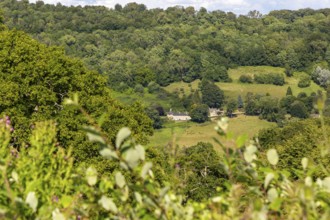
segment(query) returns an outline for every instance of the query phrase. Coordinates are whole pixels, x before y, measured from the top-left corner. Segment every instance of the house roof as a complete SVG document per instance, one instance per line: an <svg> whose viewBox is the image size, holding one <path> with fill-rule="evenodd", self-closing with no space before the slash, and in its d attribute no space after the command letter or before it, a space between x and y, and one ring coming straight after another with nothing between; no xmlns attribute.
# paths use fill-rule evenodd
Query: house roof
<svg viewBox="0 0 330 220"><path fill-rule="evenodd" d="M175 116L190 116L186 113L182 113L178 112L180 113L176 112L169 112L168 115Z"/></svg>

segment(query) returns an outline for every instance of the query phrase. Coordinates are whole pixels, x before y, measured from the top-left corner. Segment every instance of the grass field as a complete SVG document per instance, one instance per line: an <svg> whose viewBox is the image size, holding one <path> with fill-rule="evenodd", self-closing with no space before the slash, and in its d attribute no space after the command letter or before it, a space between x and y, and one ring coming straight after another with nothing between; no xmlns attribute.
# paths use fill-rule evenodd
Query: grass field
<svg viewBox="0 0 330 220"><path fill-rule="evenodd" d="M284 68L265 66L258 66L256 67L249 66L245 67L239 67L234 69L230 69L228 74L234 81L230 83L221 83L223 82L216 83L224 92L226 96L232 98L236 99L240 94L244 98L248 92L263 94L269 93L270 95L278 98L282 98L286 93L288 87L290 86L292 90L294 95L296 95L301 92L306 92L308 95L312 92L316 92L322 89L313 82L312 82L310 87L304 88L300 88L297 86L300 76L307 73L299 72L295 72L293 77L285 77L286 84L282 86L269 85L263 84L244 84L239 82L239 77L244 74L249 75L264 73L280 73L284 74ZM199 80L197 80L189 84L192 86L190 88L188 83L180 82L173 83L165 88L169 92L179 91L183 89L186 94L190 94L190 89L197 89L198 87Z"/></svg>
<svg viewBox="0 0 330 220"><path fill-rule="evenodd" d="M213 138L218 136L214 128L217 122L213 121L200 124L189 122L167 122L164 128L160 130L155 131L154 135L151 137L149 146L164 146L170 143L174 143L182 147L187 146L191 146L200 142L209 142L213 144L216 149L220 149L214 141ZM228 131L233 134L233 138L246 134L250 138L257 134L260 129L267 128L275 126L275 123L271 123L264 120L260 120L257 116L247 116L242 115L230 119L229 123L229 127ZM226 144L232 144L230 140L221 140Z"/></svg>

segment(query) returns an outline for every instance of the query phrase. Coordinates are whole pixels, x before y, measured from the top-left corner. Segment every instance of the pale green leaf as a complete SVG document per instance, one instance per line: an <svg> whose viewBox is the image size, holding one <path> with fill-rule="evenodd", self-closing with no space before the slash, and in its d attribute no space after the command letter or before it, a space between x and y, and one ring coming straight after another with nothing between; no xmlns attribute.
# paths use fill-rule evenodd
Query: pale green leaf
<svg viewBox="0 0 330 220"><path fill-rule="evenodd" d="M225 132L227 131L228 127L228 121L229 121L228 117L222 117L224 118L220 118L222 119L217 123L220 128Z"/></svg>
<svg viewBox="0 0 330 220"><path fill-rule="evenodd" d="M105 197L107 196L102 196L100 200L98 201L102 206L105 210L110 211L116 214L118 212L118 208L117 207L111 198Z"/></svg>
<svg viewBox="0 0 330 220"><path fill-rule="evenodd" d="M278 163L279 159L279 157L277 151L275 149L271 149L267 151L267 158L270 163L270 164L275 165Z"/></svg>
<svg viewBox="0 0 330 220"><path fill-rule="evenodd" d="M120 163L120 167L126 170L127 170L130 168L126 165L127 164L121 161Z"/></svg>
<svg viewBox="0 0 330 220"><path fill-rule="evenodd" d="M95 168L91 167L89 167L86 171L86 178L89 185L92 186L96 184L97 180L97 172Z"/></svg>
<svg viewBox="0 0 330 220"><path fill-rule="evenodd" d="M125 127L121 129L120 130L117 134L116 141L116 148L119 149L125 139L129 137L131 134L131 132L129 128Z"/></svg>
<svg viewBox="0 0 330 220"><path fill-rule="evenodd" d="M270 188L272 189L269 189L267 193L267 197L270 202L274 201L277 197L278 199L278 193L276 189L274 188Z"/></svg>
<svg viewBox="0 0 330 220"><path fill-rule="evenodd" d="M108 148L102 148L104 149L100 150L100 153L104 158L109 159L118 159L118 156L115 151L113 151Z"/></svg>
<svg viewBox="0 0 330 220"><path fill-rule="evenodd" d="M308 176L308 177L305 178L305 185L311 187L313 183L313 182L312 178Z"/></svg>
<svg viewBox="0 0 330 220"><path fill-rule="evenodd" d="M79 101L78 93L74 93L73 96L73 102L78 105Z"/></svg>
<svg viewBox="0 0 330 220"><path fill-rule="evenodd" d="M65 208L66 208L70 205L72 204L73 200L74 199L70 196L66 195L62 195L61 199L60 200L61 205Z"/></svg>
<svg viewBox="0 0 330 220"><path fill-rule="evenodd" d="M126 184L125 178L122 174L121 172L117 172L115 176L115 181L117 186L121 188L123 188Z"/></svg>
<svg viewBox="0 0 330 220"><path fill-rule="evenodd" d="M248 139L248 135L244 134L246 135L243 135L239 136L236 140L236 146L239 147L244 146L244 145Z"/></svg>
<svg viewBox="0 0 330 220"><path fill-rule="evenodd" d="M34 212L36 212L38 204L38 200L35 194L35 192L29 192L25 201L30 207L33 211Z"/></svg>
<svg viewBox="0 0 330 220"><path fill-rule="evenodd" d="M150 162L146 162L148 163L145 163L142 169L141 174L141 176L144 180L146 177L146 176L151 168L152 168L152 163Z"/></svg>
<svg viewBox="0 0 330 220"><path fill-rule="evenodd" d="M138 150L136 150L132 148L127 151L125 156L125 160L128 164L130 168L135 168L138 164L140 157L140 156L137 151Z"/></svg>
<svg viewBox="0 0 330 220"><path fill-rule="evenodd" d="M19 179L18 175L16 171L12 171L12 174L11 175L15 182L18 182L19 180Z"/></svg>
<svg viewBox="0 0 330 220"><path fill-rule="evenodd" d="M305 157L301 159L303 160L301 161L303 169L306 170L306 169L308 165L308 158Z"/></svg>
<svg viewBox="0 0 330 220"><path fill-rule="evenodd" d="M134 192L135 197L138 203L142 204L142 197L140 193L136 192Z"/></svg>
<svg viewBox="0 0 330 220"><path fill-rule="evenodd" d="M87 135L88 138L90 142L94 142L97 143L106 144L105 141L101 135L100 132L97 131L94 127L90 126L84 126L84 130L86 131Z"/></svg>
<svg viewBox="0 0 330 220"><path fill-rule="evenodd" d="M145 150L143 146L139 145L138 144L135 148L141 160L145 160Z"/></svg>
<svg viewBox="0 0 330 220"><path fill-rule="evenodd" d="M77 105L77 103L76 103L72 100L68 98L65 98L63 102L64 105Z"/></svg>
<svg viewBox="0 0 330 220"><path fill-rule="evenodd" d="M248 154L253 154L257 152L257 147L254 145L250 144L247 148L246 146L246 152L250 153Z"/></svg>
<svg viewBox="0 0 330 220"><path fill-rule="evenodd" d="M267 188L269 184L274 178L274 174L272 173L268 173L266 176L264 184L264 188Z"/></svg>
<svg viewBox="0 0 330 220"><path fill-rule="evenodd" d="M258 151L257 150L256 146L252 145L248 145L250 146L246 147L246 149L243 154L245 160L249 163L250 163L257 158L256 154L254 154Z"/></svg>
<svg viewBox="0 0 330 220"><path fill-rule="evenodd" d="M323 187L328 191L330 191L330 177L326 177L322 182Z"/></svg>
<svg viewBox="0 0 330 220"><path fill-rule="evenodd" d="M52 219L55 220L66 220L65 216L60 212L58 208L56 208L52 213Z"/></svg>

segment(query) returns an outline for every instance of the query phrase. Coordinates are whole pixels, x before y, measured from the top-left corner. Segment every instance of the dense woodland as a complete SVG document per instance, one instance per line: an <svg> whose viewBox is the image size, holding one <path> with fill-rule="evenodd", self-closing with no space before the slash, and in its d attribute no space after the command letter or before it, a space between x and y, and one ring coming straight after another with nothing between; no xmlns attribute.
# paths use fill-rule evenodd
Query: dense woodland
<svg viewBox="0 0 330 220"><path fill-rule="evenodd" d="M163 86L175 81L191 82L196 79L207 78L213 81L229 81L227 71L228 67L251 65L264 65L285 67L289 71L307 69L314 64L324 61L330 62L330 48L329 44L330 28L330 9L317 10L305 9L294 11L285 10L273 11L266 15L262 15L256 11L252 11L246 15L236 15L230 12L226 13L220 10L208 12L204 7L198 10L191 7L184 8L179 6L165 9L147 9L144 4L130 3L124 6L118 5L113 9L99 6L69 7L60 4L54 5L49 5L39 1L35 4L29 4L27 0L3 0L0 4L7 27L22 30L30 34L36 39L48 45L63 45L68 55L81 58L87 66L107 76L110 87L128 86L133 87L137 84L147 86L152 80Z"/></svg>
<svg viewBox="0 0 330 220"><path fill-rule="evenodd" d="M245 15L236 15L231 12L196 10L192 7L172 7L165 9L147 9L145 5L133 3L111 9L97 6L73 7L45 4L41 1L30 5L28 1L4 0L0 2L0 74L0 181L0 218L13 219L244 219L330 219L330 144L329 95L330 73L329 69L330 55L330 9L314 10L310 9L273 11L265 16L254 10ZM225 108L229 117L237 109L244 109L246 117L257 114L260 119L276 122L280 126L262 130L250 141L246 135L234 136L228 131L228 118L220 118L216 125L218 151L212 144L200 142L192 146L177 146L173 143L165 146L144 148L155 129L163 127L160 117L165 114L162 106L145 106L140 103L125 105L113 98L113 92L130 90L131 95L143 96L145 91L166 102L172 102L190 112L194 122L202 123L208 119L208 108ZM229 100L215 83L232 81L228 73L229 68L264 65L284 68L284 75L273 73L240 76L239 82L243 84L261 84L283 86L294 73L303 74L298 83L299 88L308 88L313 80L318 86L319 92L293 94L290 86L282 99L266 94L247 93L246 97ZM192 82L200 78L199 88L181 96L166 91L163 87L177 81ZM309 118L312 112L318 118ZM228 147L222 141L229 141Z"/></svg>

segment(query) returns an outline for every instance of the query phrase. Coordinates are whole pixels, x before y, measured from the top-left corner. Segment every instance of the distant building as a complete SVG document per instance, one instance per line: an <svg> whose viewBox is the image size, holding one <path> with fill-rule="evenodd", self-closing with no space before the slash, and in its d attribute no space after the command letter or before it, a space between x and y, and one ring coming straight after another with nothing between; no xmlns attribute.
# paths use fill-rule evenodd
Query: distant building
<svg viewBox="0 0 330 220"><path fill-rule="evenodd" d="M172 110L169 110L171 111L167 113L167 115L168 119L176 121L186 121L191 120L191 117L187 114L189 113L172 112Z"/></svg>
<svg viewBox="0 0 330 220"><path fill-rule="evenodd" d="M223 111L219 110L221 109L215 108L209 108L209 117L213 118L211 117L217 117L223 114Z"/></svg>

